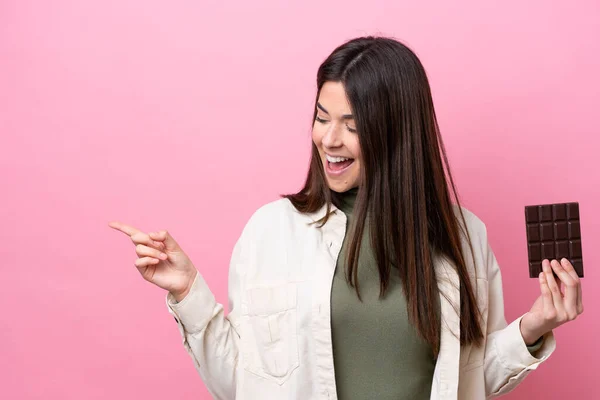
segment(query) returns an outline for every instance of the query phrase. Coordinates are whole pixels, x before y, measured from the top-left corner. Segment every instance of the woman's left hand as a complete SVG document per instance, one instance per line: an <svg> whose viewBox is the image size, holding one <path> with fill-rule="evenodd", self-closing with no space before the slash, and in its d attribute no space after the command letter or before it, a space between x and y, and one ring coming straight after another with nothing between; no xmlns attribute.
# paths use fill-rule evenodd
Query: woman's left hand
<svg viewBox="0 0 600 400"><path fill-rule="evenodd" d="M564 257L560 262L553 259L551 263L547 259L542 262L543 271L539 276L541 295L535 302L531 309L521 320L520 327L521 333L526 344L530 345L546 333L567 322L574 320L583 312L582 295L579 278L571 263ZM560 287L561 281L564 285L565 289L563 294ZM553 274L553 270L559 278L558 283Z"/></svg>

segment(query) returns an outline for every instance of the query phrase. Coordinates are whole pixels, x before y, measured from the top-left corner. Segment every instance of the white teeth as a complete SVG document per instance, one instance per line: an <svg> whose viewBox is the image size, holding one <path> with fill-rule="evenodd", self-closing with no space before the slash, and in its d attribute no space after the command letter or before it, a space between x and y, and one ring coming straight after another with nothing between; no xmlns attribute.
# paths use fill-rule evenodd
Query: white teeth
<svg viewBox="0 0 600 400"><path fill-rule="evenodd" d="M337 157L333 157L326 154L326 158L329 162L333 163L342 162L350 159L351 158Z"/></svg>

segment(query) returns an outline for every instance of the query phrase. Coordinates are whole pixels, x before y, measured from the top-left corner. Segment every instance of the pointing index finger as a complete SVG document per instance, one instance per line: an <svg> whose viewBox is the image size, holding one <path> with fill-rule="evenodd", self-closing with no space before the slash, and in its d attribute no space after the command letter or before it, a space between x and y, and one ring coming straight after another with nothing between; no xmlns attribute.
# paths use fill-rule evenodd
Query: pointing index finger
<svg viewBox="0 0 600 400"><path fill-rule="evenodd" d="M114 229L122 232L126 234L131 237L133 235L138 232L139 232L139 230L131 226L122 223L118 221L113 221L109 223L109 226Z"/></svg>

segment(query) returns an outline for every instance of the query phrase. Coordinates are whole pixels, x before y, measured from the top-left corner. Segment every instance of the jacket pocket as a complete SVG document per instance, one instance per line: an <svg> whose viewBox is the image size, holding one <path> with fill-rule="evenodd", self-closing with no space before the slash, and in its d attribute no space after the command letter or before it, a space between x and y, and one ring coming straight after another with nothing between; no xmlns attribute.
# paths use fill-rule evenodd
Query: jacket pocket
<svg viewBox="0 0 600 400"><path fill-rule="evenodd" d="M246 321L242 336L242 342L244 349L244 368L248 371L267 379L274 381L280 385L286 382L291 374L299 365L297 330L296 286L293 282L274 286L266 286L253 288L245 290L245 306Z"/></svg>

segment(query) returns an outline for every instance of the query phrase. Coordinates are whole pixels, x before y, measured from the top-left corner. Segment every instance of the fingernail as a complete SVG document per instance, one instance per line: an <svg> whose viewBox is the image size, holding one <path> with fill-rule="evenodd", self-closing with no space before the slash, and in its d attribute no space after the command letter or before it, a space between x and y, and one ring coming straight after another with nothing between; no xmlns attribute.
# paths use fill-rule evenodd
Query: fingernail
<svg viewBox="0 0 600 400"><path fill-rule="evenodd" d="M165 253L161 253L160 256L160 258L164 260L165 259L167 259L167 255Z"/></svg>

